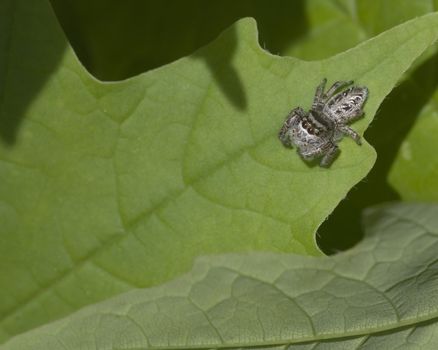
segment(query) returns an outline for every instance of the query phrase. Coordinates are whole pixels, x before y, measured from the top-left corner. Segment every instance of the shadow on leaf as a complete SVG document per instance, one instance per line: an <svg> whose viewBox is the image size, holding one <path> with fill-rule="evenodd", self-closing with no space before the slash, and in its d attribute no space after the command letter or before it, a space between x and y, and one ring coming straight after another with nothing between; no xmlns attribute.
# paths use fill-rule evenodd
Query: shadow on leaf
<svg viewBox="0 0 438 350"><path fill-rule="evenodd" d="M45 83L61 59L65 49L65 41L53 14L47 8L48 4L42 6L38 3L28 3L27 1L7 0L1 2L0 7L0 132L0 139L6 146L11 146L15 143L20 125L28 107ZM47 44L41 38L46 37L46 32L51 32L53 37L59 32L59 37ZM21 40L13 39L17 37Z"/></svg>
<svg viewBox="0 0 438 350"><path fill-rule="evenodd" d="M196 0L179 1L171 0L157 0L151 1L131 0L128 7L124 2L116 0L50 0L70 41L82 62L92 74L103 80L120 80L166 64L191 53L214 40L219 34L239 19L245 17L254 17L257 22L261 45L275 54L281 54L293 43L304 36L308 29L305 1L274 0L269 2L262 0L214 0L210 1Z"/></svg>

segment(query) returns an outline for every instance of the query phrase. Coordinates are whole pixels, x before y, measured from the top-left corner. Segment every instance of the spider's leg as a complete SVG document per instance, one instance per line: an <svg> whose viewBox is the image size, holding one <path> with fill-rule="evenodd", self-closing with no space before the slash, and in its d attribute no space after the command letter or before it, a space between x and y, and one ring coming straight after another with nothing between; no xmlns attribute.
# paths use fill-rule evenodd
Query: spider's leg
<svg viewBox="0 0 438 350"><path fill-rule="evenodd" d="M323 94L327 80L325 77L321 82L319 86L316 88L315 95L315 99L320 98L324 95Z"/></svg>
<svg viewBox="0 0 438 350"><path fill-rule="evenodd" d="M290 132L289 132L291 128L293 123L296 119L300 119L306 116L306 114L302 108L298 107L294 109L287 115L287 116L282 127L281 128L278 134L278 136L281 142L286 146L291 147L293 143L292 142Z"/></svg>
<svg viewBox="0 0 438 350"><path fill-rule="evenodd" d="M338 81L334 83L324 95L324 99L327 101L329 99L340 89L352 84L354 82L352 81Z"/></svg>
<svg viewBox="0 0 438 350"><path fill-rule="evenodd" d="M338 152L338 148L337 145L333 144L330 144L330 147L321 160L320 165L322 167L329 167L330 165L333 161L335 157Z"/></svg>
<svg viewBox="0 0 438 350"><path fill-rule="evenodd" d="M338 117L338 122L345 124L355 120L361 117L364 113L362 109L357 109L352 112L353 113L343 115Z"/></svg>
<svg viewBox="0 0 438 350"><path fill-rule="evenodd" d="M361 145L361 138L358 133L349 127L345 125L341 125L343 126L338 126L338 130L344 134L350 137L359 145Z"/></svg>
<svg viewBox="0 0 438 350"><path fill-rule="evenodd" d="M311 160L317 157L327 154L327 153L333 146L338 147L331 142L327 142L329 143L324 144L320 147L315 147L314 149L310 150L307 149L303 152L300 148L299 150L299 154L306 160Z"/></svg>
<svg viewBox="0 0 438 350"><path fill-rule="evenodd" d="M312 110L321 110L325 102L324 97L324 91L327 80L325 77L320 84L316 89L313 103L312 104Z"/></svg>

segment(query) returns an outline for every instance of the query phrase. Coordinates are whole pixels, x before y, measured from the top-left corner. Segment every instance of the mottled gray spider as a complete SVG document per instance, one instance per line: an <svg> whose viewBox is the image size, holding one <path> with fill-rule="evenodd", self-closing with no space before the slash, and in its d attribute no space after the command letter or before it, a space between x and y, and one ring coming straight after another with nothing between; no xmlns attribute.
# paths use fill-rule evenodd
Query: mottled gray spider
<svg viewBox="0 0 438 350"><path fill-rule="evenodd" d="M317 88L312 106L309 112L305 112L302 108L298 107L292 110L287 117L279 133L279 138L284 145L290 147L294 145L298 147L298 153L306 160L311 160L318 157L323 156L320 162L320 166L328 167L331 164L338 150L337 142L345 135L350 136L359 146L361 142L360 136L346 124L358 118L363 115L362 107L368 95L368 91L367 87L352 86L347 89L344 89L354 81L338 81L333 84L325 94L324 91L327 80L323 79L321 83Z"/></svg>

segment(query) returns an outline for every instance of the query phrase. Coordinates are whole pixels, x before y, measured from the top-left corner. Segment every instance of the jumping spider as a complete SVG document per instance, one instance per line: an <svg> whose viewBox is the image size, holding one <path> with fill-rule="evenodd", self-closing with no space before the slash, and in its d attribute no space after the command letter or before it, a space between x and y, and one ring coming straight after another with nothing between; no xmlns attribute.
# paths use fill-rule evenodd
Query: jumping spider
<svg viewBox="0 0 438 350"><path fill-rule="evenodd" d="M298 107L292 110L287 117L279 133L279 137L282 143L288 147L297 146L299 154L306 160L310 160L322 156L320 166L327 167L331 164L338 150L337 142L345 135L350 136L359 146L361 142L360 136L346 124L358 118L363 115L362 107L368 95L368 91L367 87L352 86L347 89L342 90L353 83L353 81L338 81L333 84L325 94L324 91L327 80L323 79L321 83L317 88L312 106L309 112L305 112L302 108Z"/></svg>

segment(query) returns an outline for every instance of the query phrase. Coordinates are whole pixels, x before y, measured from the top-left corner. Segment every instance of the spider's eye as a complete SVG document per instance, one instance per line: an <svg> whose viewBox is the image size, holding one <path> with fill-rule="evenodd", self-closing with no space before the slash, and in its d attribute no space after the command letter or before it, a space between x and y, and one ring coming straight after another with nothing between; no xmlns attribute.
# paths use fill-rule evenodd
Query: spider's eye
<svg viewBox="0 0 438 350"><path fill-rule="evenodd" d="M311 127L310 127L306 130L311 134L313 134L314 129Z"/></svg>
<svg viewBox="0 0 438 350"><path fill-rule="evenodd" d="M302 123L303 128L307 129L309 126L309 124L305 119Z"/></svg>

